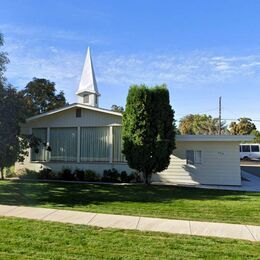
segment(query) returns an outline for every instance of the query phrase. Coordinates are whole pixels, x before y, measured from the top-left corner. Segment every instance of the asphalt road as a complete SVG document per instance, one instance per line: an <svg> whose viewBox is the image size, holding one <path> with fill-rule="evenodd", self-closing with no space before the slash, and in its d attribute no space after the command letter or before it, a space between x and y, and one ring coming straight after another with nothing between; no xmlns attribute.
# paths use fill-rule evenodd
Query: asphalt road
<svg viewBox="0 0 260 260"><path fill-rule="evenodd" d="M246 172L250 173L258 177L260 177L260 160L256 161L241 161L241 169Z"/></svg>

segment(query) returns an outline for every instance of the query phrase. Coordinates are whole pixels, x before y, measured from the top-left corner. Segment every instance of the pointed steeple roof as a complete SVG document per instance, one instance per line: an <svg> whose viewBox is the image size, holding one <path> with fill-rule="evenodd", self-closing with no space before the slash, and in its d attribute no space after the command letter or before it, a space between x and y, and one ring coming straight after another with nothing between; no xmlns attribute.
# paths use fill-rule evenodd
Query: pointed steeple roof
<svg viewBox="0 0 260 260"><path fill-rule="evenodd" d="M98 91L95 75L92 61L91 56L90 49L88 46L87 53L83 69L80 82L79 87L76 93L77 95L82 96L86 95L87 94L95 94L99 96L100 95Z"/></svg>

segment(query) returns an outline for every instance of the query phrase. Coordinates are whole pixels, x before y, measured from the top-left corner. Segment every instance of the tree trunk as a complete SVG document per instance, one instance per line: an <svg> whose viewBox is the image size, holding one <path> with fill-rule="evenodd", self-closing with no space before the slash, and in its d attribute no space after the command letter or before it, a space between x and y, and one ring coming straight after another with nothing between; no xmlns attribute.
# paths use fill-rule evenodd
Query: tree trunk
<svg viewBox="0 0 260 260"><path fill-rule="evenodd" d="M144 174L144 184L148 186L150 185L150 177L149 179L150 175L148 172L144 172L143 176Z"/></svg>
<svg viewBox="0 0 260 260"><path fill-rule="evenodd" d="M4 180L4 173L2 168L0 166L0 171L1 179Z"/></svg>

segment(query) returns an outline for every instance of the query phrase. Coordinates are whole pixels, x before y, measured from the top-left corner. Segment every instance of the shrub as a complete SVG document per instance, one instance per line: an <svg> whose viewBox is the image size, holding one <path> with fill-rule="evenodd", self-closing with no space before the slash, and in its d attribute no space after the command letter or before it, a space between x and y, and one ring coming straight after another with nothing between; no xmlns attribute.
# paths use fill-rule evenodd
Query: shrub
<svg viewBox="0 0 260 260"><path fill-rule="evenodd" d="M38 178L41 179L54 179L54 175L51 169L49 168L44 168L38 172Z"/></svg>
<svg viewBox="0 0 260 260"><path fill-rule="evenodd" d="M128 177L130 176L128 176L126 171L122 171L120 175L121 182L129 182L129 178Z"/></svg>
<svg viewBox="0 0 260 260"><path fill-rule="evenodd" d="M12 177L16 177L17 175L15 171L15 167L13 166L9 167L4 168L4 173L5 177L10 178Z"/></svg>
<svg viewBox="0 0 260 260"><path fill-rule="evenodd" d="M74 177L75 179L80 181L84 181L84 176L85 178L84 174L85 176L84 170L82 170L76 169L74 172Z"/></svg>
<svg viewBox="0 0 260 260"><path fill-rule="evenodd" d="M97 175L95 171L91 170L86 170L84 176L84 180L86 181L95 182L100 180L99 176Z"/></svg>
<svg viewBox="0 0 260 260"><path fill-rule="evenodd" d="M104 182L120 182L120 175L118 171L114 168L108 170L104 170L102 179L100 179Z"/></svg>
<svg viewBox="0 0 260 260"><path fill-rule="evenodd" d="M60 174L60 179L65 180L66 180L70 181L75 180L74 176L71 170L72 169L66 168L64 168Z"/></svg>
<svg viewBox="0 0 260 260"><path fill-rule="evenodd" d="M39 177L39 176L38 172L33 170L26 169L20 174L19 178L22 179L38 179Z"/></svg>

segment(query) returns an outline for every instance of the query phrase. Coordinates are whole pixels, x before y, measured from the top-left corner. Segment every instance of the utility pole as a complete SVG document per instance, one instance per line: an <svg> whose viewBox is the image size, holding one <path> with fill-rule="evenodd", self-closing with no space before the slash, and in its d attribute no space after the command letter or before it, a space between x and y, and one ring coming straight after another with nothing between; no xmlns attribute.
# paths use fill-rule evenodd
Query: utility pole
<svg viewBox="0 0 260 260"><path fill-rule="evenodd" d="M222 98L220 95L219 100L219 135L221 135L221 129L222 131L221 126L221 119L222 105Z"/></svg>

